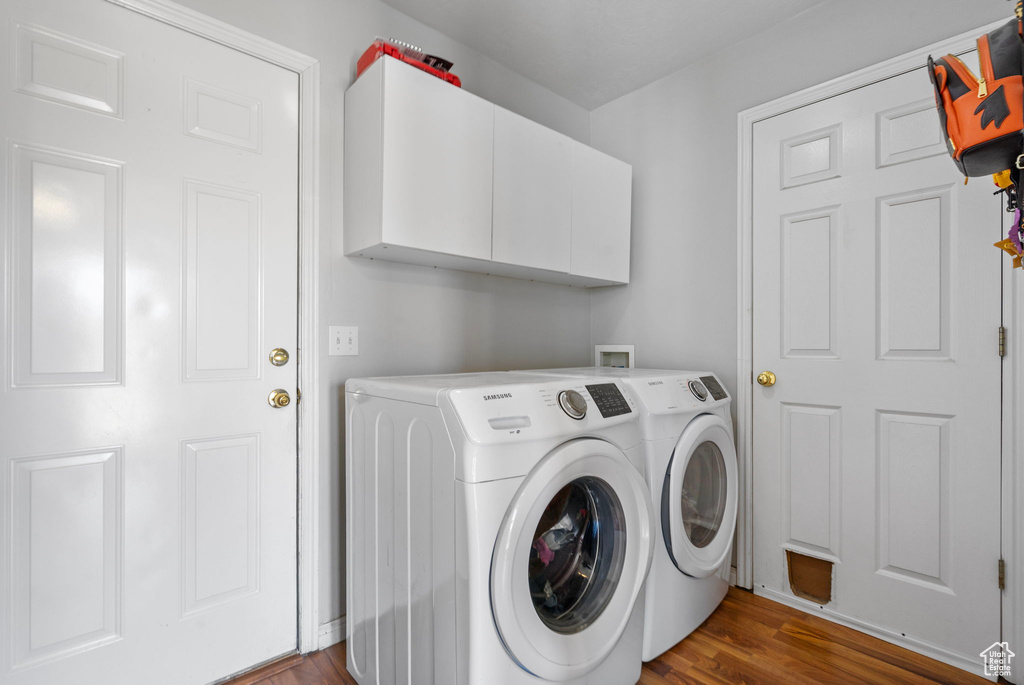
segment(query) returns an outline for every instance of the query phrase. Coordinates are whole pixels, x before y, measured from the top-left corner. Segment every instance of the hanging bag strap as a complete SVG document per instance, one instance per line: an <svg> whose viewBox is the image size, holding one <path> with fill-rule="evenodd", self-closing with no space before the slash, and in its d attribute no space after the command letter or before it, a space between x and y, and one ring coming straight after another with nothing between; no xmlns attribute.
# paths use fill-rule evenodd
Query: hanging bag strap
<svg viewBox="0 0 1024 685"><path fill-rule="evenodd" d="M1020 209L1021 195L1021 186L1022 164L1024 160L1024 130L1022 130L1021 141L1021 153L1010 170L1011 187L1007 189L1010 203L1016 211L1014 213L1014 225L1010 230L1011 237L1015 229L1018 239L1024 238L1024 212ZM1017 32L1020 43L1019 52L1022 79L1024 79L1024 0L1017 0L1015 8L1015 15L1017 19ZM1015 255L1014 266L1018 266L1020 257Z"/></svg>
<svg viewBox="0 0 1024 685"><path fill-rule="evenodd" d="M1024 0L1017 0L1015 8L1015 15L1017 19L1017 32L1020 43L1019 54L1022 79L1024 79ZM1021 152L1017 158L1016 162L1011 169L1011 181L1016 192L1019 196L1021 188L1021 173L1024 168L1024 130L1022 130L1022 147Z"/></svg>
<svg viewBox="0 0 1024 685"><path fill-rule="evenodd" d="M1017 32L1020 43L1019 50L1020 67L1021 71L1022 79L1024 79L1024 0L1017 0L1015 8L1015 15L1017 19ZM1012 184L1012 188L1015 196L1019 196L1021 189L1021 174L1024 169L1024 130L1022 130L1022 147L1014 165L1010 168L1010 177Z"/></svg>

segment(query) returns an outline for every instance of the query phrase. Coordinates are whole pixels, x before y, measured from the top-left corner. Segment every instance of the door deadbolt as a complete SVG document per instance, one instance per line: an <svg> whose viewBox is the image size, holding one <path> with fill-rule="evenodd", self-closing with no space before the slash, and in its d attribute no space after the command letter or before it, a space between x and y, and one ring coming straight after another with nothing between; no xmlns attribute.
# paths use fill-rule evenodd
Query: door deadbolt
<svg viewBox="0 0 1024 685"><path fill-rule="evenodd" d="M272 350L269 356L270 362L275 366L283 366L289 361L290 357L288 351L282 348L277 348Z"/></svg>
<svg viewBox="0 0 1024 685"><path fill-rule="evenodd" d="M290 397L287 391L283 389L275 389L268 395L268 402L272 408L282 408L287 407L290 403Z"/></svg>

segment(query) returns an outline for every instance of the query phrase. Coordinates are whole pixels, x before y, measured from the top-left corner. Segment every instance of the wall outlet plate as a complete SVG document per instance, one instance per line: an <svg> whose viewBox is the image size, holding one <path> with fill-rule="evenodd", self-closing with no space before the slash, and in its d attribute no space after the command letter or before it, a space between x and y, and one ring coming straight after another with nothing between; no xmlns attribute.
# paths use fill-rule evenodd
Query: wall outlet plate
<svg viewBox="0 0 1024 685"><path fill-rule="evenodd" d="M348 326L329 326L329 356L358 356L358 327Z"/></svg>

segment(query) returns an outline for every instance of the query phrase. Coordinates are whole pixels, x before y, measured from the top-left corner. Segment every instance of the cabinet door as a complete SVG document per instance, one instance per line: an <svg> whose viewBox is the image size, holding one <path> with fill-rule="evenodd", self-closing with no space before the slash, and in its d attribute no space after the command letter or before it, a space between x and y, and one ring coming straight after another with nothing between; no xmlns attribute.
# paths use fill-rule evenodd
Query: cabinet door
<svg viewBox="0 0 1024 685"><path fill-rule="evenodd" d="M385 243L480 259L491 259L491 225L493 134L493 104L397 60L383 57L385 63L383 110L383 178L382 239Z"/></svg>
<svg viewBox="0 0 1024 685"><path fill-rule="evenodd" d="M504 263L568 273L570 265L572 142L570 138L499 107L495 107L494 122L494 183L492 245L492 260Z"/></svg>
<svg viewBox="0 0 1024 685"><path fill-rule="evenodd" d="M571 274L604 279L628 284L629 276L630 223L631 211L631 166L593 149L573 141Z"/></svg>

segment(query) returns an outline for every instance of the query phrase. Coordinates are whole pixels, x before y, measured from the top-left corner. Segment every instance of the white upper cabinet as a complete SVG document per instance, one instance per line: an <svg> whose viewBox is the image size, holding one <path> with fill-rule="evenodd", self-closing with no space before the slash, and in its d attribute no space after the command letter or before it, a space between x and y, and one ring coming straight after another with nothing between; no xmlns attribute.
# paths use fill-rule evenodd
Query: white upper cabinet
<svg viewBox="0 0 1024 685"><path fill-rule="evenodd" d="M353 241L346 245L346 253L377 245L399 246L485 260L491 258L491 214L493 123L494 105L393 58L380 58L353 85L346 99L346 184L346 225L354 229L345 236Z"/></svg>
<svg viewBox="0 0 1024 685"><path fill-rule="evenodd" d="M494 122L494 173L492 244L492 260L499 262L566 273L570 271L570 255L572 212L572 139L500 107L496 107Z"/></svg>
<svg viewBox="0 0 1024 685"><path fill-rule="evenodd" d="M570 274L606 279L626 284L629 280L630 227L631 213L631 166L598 151L574 141L572 167L572 241Z"/></svg>
<svg viewBox="0 0 1024 685"><path fill-rule="evenodd" d="M580 286L596 286L628 283L631 167L388 56L371 65L347 91L345 102L345 167L344 254Z"/></svg>

